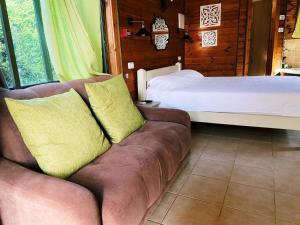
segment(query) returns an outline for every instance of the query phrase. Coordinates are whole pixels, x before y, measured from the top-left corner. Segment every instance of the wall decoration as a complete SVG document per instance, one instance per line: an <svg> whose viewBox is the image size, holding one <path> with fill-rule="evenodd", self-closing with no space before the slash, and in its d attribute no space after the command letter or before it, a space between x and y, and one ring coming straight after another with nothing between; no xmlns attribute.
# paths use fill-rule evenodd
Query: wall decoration
<svg viewBox="0 0 300 225"><path fill-rule="evenodd" d="M217 3L219 4L215 4L200 6L200 27L203 28L211 27L216 26L220 26L221 24L221 3Z"/></svg>
<svg viewBox="0 0 300 225"><path fill-rule="evenodd" d="M169 41L169 28L167 24L166 23L165 19L158 17L156 17L152 25L152 41L155 46L157 50L165 50Z"/></svg>
<svg viewBox="0 0 300 225"><path fill-rule="evenodd" d="M152 25L152 32L168 32L169 30L167 24L166 26L166 22L165 19L161 18L155 18L155 22Z"/></svg>
<svg viewBox="0 0 300 225"><path fill-rule="evenodd" d="M159 34L155 35L155 45L157 49L157 50L161 50L166 49L167 43L168 45L169 34Z"/></svg>
<svg viewBox="0 0 300 225"><path fill-rule="evenodd" d="M218 35L217 37L218 31L216 30L212 30L208 31L202 31L202 47L210 47L217 46L217 41Z"/></svg>

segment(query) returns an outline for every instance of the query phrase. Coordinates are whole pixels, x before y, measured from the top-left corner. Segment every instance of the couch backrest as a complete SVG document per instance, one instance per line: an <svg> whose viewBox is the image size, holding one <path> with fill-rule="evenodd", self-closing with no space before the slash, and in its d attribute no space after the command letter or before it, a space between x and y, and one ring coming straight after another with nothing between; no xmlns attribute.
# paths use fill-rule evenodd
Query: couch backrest
<svg viewBox="0 0 300 225"><path fill-rule="evenodd" d="M24 143L20 134L7 108L6 104L4 100L5 97L16 99L29 99L47 97L54 95L63 93L68 91L72 88L76 90L80 94L88 105L88 100L86 92L84 87L84 83L88 83L99 82L106 80L111 77L106 75L104 76L96 76L90 79L82 80L76 80L64 83L52 83L40 85L32 87L26 89L16 90L11 91L0 89L0 154L5 158L18 163L26 167L33 169L38 169L37 163L29 151Z"/></svg>

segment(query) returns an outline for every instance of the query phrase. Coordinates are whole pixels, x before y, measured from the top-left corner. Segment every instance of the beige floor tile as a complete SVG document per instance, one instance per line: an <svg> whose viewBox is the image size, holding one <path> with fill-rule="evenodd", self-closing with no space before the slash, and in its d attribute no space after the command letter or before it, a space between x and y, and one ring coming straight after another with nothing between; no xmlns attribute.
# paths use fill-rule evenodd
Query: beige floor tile
<svg viewBox="0 0 300 225"><path fill-rule="evenodd" d="M249 140L240 141L239 150L239 151L250 152L269 152L271 155L272 153L273 146L272 143L266 142L257 141Z"/></svg>
<svg viewBox="0 0 300 225"><path fill-rule="evenodd" d="M275 196L276 200L276 215L277 219L295 223L298 224L300 224L300 197L283 193L276 192Z"/></svg>
<svg viewBox="0 0 300 225"><path fill-rule="evenodd" d="M201 175L207 177L215 178L225 180L229 180L230 178L233 166L233 162L220 161L204 159L200 159L197 163L195 167L192 172L192 174L199 175Z"/></svg>
<svg viewBox="0 0 300 225"><path fill-rule="evenodd" d="M237 150L239 143L239 139L236 138L220 137L215 136L214 138L210 138L212 139L207 143L206 150L224 150L222 151L231 150Z"/></svg>
<svg viewBox="0 0 300 225"><path fill-rule="evenodd" d="M280 147L276 148L275 146L275 150L274 154L277 159L287 160L291 161L298 162L300 163L300 147Z"/></svg>
<svg viewBox="0 0 300 225"><path fill-rule="evenodd" d="M207 159L211 160L224 161L234 162L234 161L236 157L237 151L233 149L224 149L220 148L218 149L212 148L214 149L208 149L206 148L201 156L202 159Z"/></svg>
<svg viewBox="0 0 300 225"><path fill-rule="evenodd" d="M293 170L300 171L300 163L296 161L284 160L276 158L274 160L274 166L275 170L282 170L280 169Z"/></svg>
<svg viewBox="0 0 300 225"><path fill-rule="evenodd" d="M224 207L221 214L218 225L275 225L275 218L273 217L269 217L258 215L250 214L242 211Z"/></svg>
<svg viewBox="0 0 300 225"><path fill-rule="evenodd" d="M163 197L159 205L158 206L154 211L149 218L149 220L159 223L161 223L166 215L171 206L175 200L176 199L176 195L171 193L166 193Z"/></svg>
<svg viewBox="0 0 300 225"><path fill-rule="evenodd" d="M275 190L278 192L282 192L291 194L295 194L300 196L300 170L284 169L277 168L275 172Z"/></svg>
<svg viewBox="0 0 300 225"><path fill-rule="evenodd" d="M274 216L275 207L274 204L274 192L269 190L252 187L238 184L230 183L225 199L224 205L231 208L237 209L248 212L268 216Z"/></svg>
<svg viewBox="0 0 300 225"><path fill-rule="evenodd" d="M188 178L190 174L190 171L184 169L176 178L173 182L168 189L167 193L168 192L175 194L178 194L181 189Z"/></svg>
<svg viewBox="0 0 300 225"><path fill-rule="evenodd" d="M283 220L277 219L276 224L277 225L300 225L295 223L294 223Z"/></svg>
<svg viewBox="0 0 300 225"><path fill-rule="evenodd" d="M224 198L228 183L228 182L223 181L211 178L202 177L202 176L191 175L184 185L180 192L180 195L182 195L193 198L212 203L223 203Z"/></svg>
<svg viewBox="0 0 300 225"><path fill-rule="evenodd" d="M259 168L236 165L233 170L231 178L231 182L248 185L262 188L266 188L272 190L274 190L274 180L273 171L262 169Z"/></svg>
<svg viewBox="0 0 300 225"><path fill-rule="evenodd" d="M253 167L271 170L275 169L274 168L274 159L272 155L272 152L268 151L255 151L251 152L247 151L248 152L241 151L237 155L235 162L236 165L248 166Z"/></svg>
<svg viewBox="0 0 300 225"><path fill-rule="evenodd" d="M178 196L168 213L163 222L164 225L217 225L217 222L221 207L220 206L207 204L197 200L183 197L182 196Z"/></svg>

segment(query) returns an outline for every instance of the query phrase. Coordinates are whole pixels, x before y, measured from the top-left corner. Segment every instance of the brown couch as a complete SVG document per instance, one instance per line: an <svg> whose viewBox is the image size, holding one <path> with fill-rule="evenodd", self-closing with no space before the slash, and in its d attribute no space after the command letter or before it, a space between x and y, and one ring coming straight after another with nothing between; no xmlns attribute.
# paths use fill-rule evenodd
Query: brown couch
<svg viewBox="0 0 300 225"><path fill-rule="evenodd" d="M83 83L88 82L103 81L110 77L98 77L87 80L78 80L63 84L56 83L36 86L24 90L10 91L0 91L0 224L7 225L132 225L143 224L145 217L153 205L157 203L161 195L169 184L189 152L191 140L190 129L190 120L188 114L182 111L176 110L153 108L139 108L147 120L146 124L140 129L118 144L114 144L110 150L74 174L66 180L59 179L45 175L41 172L36 162L24 144L19 132L8 111L4 102L4 97L9 97L17 99L29 99L39 97L44 97L65 92L72 88L79 92L85 101L88 102Z"/></svg>

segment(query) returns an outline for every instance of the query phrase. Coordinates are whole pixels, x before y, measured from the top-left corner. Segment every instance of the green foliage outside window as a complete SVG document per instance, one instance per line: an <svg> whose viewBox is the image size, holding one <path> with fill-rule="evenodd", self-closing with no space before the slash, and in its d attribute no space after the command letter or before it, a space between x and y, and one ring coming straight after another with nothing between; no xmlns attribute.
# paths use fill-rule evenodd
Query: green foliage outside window
<svg viewBox="0 0 300 225"><path fill-rule="evenodd" d="M18 68L20 76L21 83L23 86L33 84L45 82L47 81L42 57L38 34L35 21L35 16L33 4L32 0L6 0L7 8L10 24L14 45Z"/></svg>
<svg viewBox="0 0 300 225"><path fill-rule="evenodd" d="M47 82L51 81L53 80L48 80L45 68L39 35L36 24L36 20L33 2L33 0L6 0L7 12L10 25L10 28L14 46L14 50L16 58L21 85L24 86ZM5 42L3 34L1 29L0 34L0 65L1 71L4 71L4 75L7 82L13 82L9 66L8 55L6 49Z"/></svg>

